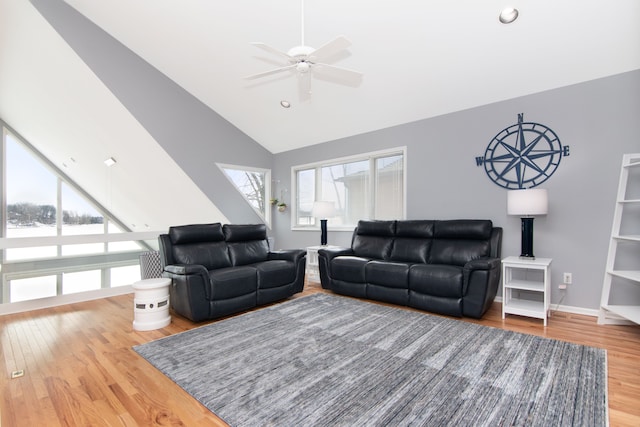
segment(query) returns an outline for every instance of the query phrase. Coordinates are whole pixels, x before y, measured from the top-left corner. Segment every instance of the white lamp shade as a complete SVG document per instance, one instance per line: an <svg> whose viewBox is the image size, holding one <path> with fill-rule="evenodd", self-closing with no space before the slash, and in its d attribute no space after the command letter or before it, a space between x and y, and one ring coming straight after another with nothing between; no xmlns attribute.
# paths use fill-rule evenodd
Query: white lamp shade
<svg viewBox="0 0 640 427"><path fill-rule="evenodd" d="M317 218L324 219L335 216L335 206L334 202L326 201L316 201L313 205L312 212L312 216Z"/></svg>
<svg viewBox="0 0 640 427"><path fill-rule="evenodd" d="M531 216L540 215L546 215L548 211L548 197L546 189L523 189L521 190L510 190L507 194L507 211L509 215Z"/></svg>

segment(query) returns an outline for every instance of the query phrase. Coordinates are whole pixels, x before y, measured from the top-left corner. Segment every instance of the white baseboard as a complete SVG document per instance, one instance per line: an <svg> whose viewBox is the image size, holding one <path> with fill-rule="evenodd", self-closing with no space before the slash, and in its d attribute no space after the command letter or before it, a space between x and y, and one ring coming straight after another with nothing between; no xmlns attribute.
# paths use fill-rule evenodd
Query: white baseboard
<svg viewBox="0 0 640 427"><path fill-rule="evenodd" d="M112 296L127 294L134 292L132 285L126 285L113 288L108 288L65 295L37 299L33 300L4 304L0 304L0 315L4 315L52 307L68 304L104 298Z"/></svg>
<svg viewBox="0 0 640 427"><path fill-rule="evenodd" d="M599 313L599 309L591 309L579 307L563 305L550 304L550 310L552 311L565 312L575 314L585 315L587 316L598 317ZM502 303L502 297L497 296L495 299L496 302Z"/></svg>

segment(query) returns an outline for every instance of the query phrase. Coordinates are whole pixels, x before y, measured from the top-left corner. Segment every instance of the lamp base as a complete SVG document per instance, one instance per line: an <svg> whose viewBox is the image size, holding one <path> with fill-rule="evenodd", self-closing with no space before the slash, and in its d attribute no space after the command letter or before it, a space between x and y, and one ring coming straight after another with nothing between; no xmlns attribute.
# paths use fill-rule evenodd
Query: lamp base
<svg viewBox="0 0 640 427"><path fill-rule="evenodd" d="M326 246L327 244L327 219L322 219L320 220L321 226L321 246Z"/></svg>
<svg viewBox="0 0 640 427"><path fill-rule="evenodd" d="M522 228L521 249L520 259L531 260L535 260L535 257L533 253L533 225L534 217L521 217Z"/></svg>

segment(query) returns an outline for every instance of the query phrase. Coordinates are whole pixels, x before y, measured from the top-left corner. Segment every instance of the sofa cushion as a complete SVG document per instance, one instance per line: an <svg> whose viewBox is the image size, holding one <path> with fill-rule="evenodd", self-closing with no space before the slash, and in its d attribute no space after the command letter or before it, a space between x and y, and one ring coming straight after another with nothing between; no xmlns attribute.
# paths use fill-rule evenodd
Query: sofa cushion
<svg viewBox="0 0 640 427"><path fill-rule="evenodd" d="M396 221L366 220L360 220L354 234L352 244L352 248L356 256L375 259L388 259L391 249L395 232L395 227Z"/></svg>
<svg viewBox="0 0 640 427"><path fill-rule="evenodd" d="M395 221L376 221L360 220L354 232L352 243L352 248L356 256L375 259L387 259L389 255L391 248L395 231Z"/></svg>
<svg viewBox="0 0 640 427"><path fill-rule="evenodd" d="M414 263L427 263L430 251L432 241L429 239L399 238L394 240L390 256L390 260L395 261L400 261Z"/></svg>
<svg viewBox="0 0 640 427"><path fill-rule="evenodd" d="M211 224L198 224L178 226L173 226L169 228L169 235L172 244L176 245L181 244L185 244L205 242L215 242L224 240L224 235L222 229L222 225L219 223L213 223Z"/></svg>
<svg viewBox="0 0 640 427"><path fill-rule="evenodd" d="M226 224L221 228L223 229L224 237L227 242L237 242L259 240L267 240L266 225L264 224Z"/></svg>
<svg viewBox="0 0 640 427"><path fill-rule="evenodd" d="M435 221L434 233L434 237L438 239L454 239L477 240L488 240L491 236L493 226L491 220L442 220L440 221Z"/></svg>
<svg viewBox="0 0 640 427"><path fill-rule="evenodd" d="M255 241L235 242L228 243L229 253L232 265L237 266L257 263L267 260L269 251L267 240L253 240Z"/></svg>
<svg viewBox="0 0 640 427"><path fill-rule="evenodd" d="M277 287L294 282L296 275L296 265L294 262L282 260L269 260L254 265L257 271L258 289L264 289Z"/></svg>
<svg viewBox="0 0 640 427"><path fill-rule="evenodd" d="M374 259L388 259L390 254L393 242L393 239L389 237L371 236L362 236L356 235L353 242L352 247L355 255L359 257Z"/></svg>
<svg viewBox="0 0 640 427"><path fill-rule="evenodd" d="M369 261L365 267L365 279L367 283L383 285L390 288L401 288L408 289L408 281L409 265L405 263L399 263L380 261Z"/></svg>
<svg viewBox="0 0 640 427"><path fill-rule="evenodd" d="M231 266L226 244L223 240L222 242L207 242L177 245L173 246L173 259L176 264L197 264L202 265L208 270L222 268Z"/></svg>
<svg viewBox="0 0 640 427"><path fill-rule="evenodd" d="M447 265L413 264L409 271L409 289L418 293L435 296L453 298L459 298L463 296L463 268Z"/></svg>
<svg viewBox="0 0 640 427"><path fill-rule="evenodd" d="M396 225L396 220L360 220L357 225L356 232L357 235L363 235L384 236L391 237L395 235Z"/></svg>
<svg viewBox="0 0 640 427"><path fill-rule="evenodd" d="M468 262L472 260L489 256L490 250L490 245L488 241L470 240L435 239L432 244L429 263L434 264L445 264L457 266L463 266Z"/></svg>
<svg viewBox="0 0 640 427"><path fill-rule="evenodd" d="M436 264L445 264L461 266L470 261L476 259L490 256L490 240L493 226L491 220L451 220L447 221L436 221L434 233L435 237L432 245L429 259L429 263Z"/></svg>
<svg viewBox="0 0 640 427"><path fill-rule="evenodd" d="M241 267L230 267L209 271L211 286L211 300L217 300L228 299L257 292L257 271L255 267L247 266Z"/></svg>
<svg viewBox="0 0 640 427"><path fill-rule="evenodd" d="M434 231L435 221L431 220L402 220L396 222L396 230L395 235L398 237L405 237L427 239L432 239L434 236Z"/></svg>
<svg viewBox="0 0 640 427"><path fill-rule="evenodd" d="M365 266L369 261L368 259L354 256L338 256L332 260L330 269L332 278L334 279L348 282L365 283Z"/></svg>

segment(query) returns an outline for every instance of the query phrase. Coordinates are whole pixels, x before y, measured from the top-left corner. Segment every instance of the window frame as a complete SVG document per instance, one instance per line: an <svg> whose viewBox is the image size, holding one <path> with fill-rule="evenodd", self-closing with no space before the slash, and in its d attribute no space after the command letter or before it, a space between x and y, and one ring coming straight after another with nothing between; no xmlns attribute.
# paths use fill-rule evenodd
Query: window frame
<svg viewBox="0 0 640 427"><path fill-rule="evenodd" d="M321 174L322 168L328 167L361 161L369 161L369 170L372 179L369 180L368 187L370 196L369 205L369 219L374 219L375 202L376 190L375 192L376 179L373 179L376 170L375 165L377 159L397 155L402 155L402 163L403 167L402 180L403 189L402 208L402 214L400 219L406 219L407 169L407 146L400 146L393 148L369 152L310 163L291 166L291 173L292 200L291 207L291 231L311 231L320 229L319 223L311 225L302 225L297 223L298 213L298 172L308 170L314 170L315 176L315 200L321 192L321 185L322 179ZM352 230L357 224L333 225L329 220L327 229L337 231L345 231Z"/></svg>
<svg viewBox="0 0 640 427"><path fill-rule="evenodd" d="M215 162L216 164L223 174L243 198L248 205L262 218L267 226L271 228L272 215L270 207L271 183L271 169L247 166L222 163ZM264 174L264 213L261 212L253 206L246 196L227 173L225 169L230 169L245 172L256 172Z"/></svg>

